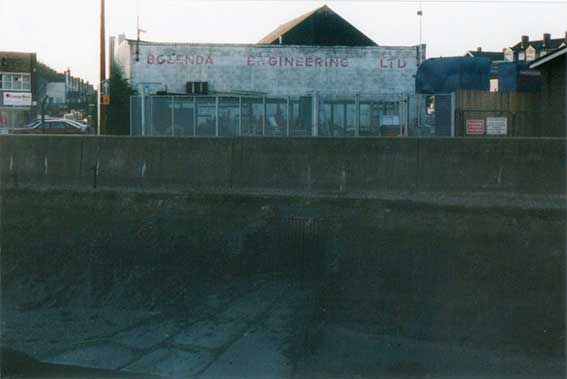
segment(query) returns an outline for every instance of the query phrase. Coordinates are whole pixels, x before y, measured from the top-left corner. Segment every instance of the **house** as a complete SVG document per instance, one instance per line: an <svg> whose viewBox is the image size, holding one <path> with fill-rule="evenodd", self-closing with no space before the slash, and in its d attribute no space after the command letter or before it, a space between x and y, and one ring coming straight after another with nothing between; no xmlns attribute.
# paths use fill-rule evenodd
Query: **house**
<svg viewBox="0 0 567 379"><path fill-rule="evenodd" d="M21 126L35 117L38 97L37 88L37 61L35 53L13 52L2 51L0 54L0 128L8 128Z"/></svg>
<svg viewBox="0 0 567 379"><path fill-rule="evenodd" d="M540 71L542 78L541 105L541 129L540 136L544 136L565 137L567 124L566 111L567 106L566 87L566 71L567 47L563 46L562 48L555 50L540 58L534 61L530 65L530 69Z"/></svg>
<svg viewBox="0 0 567 379"><path fill-rule="evenodd" d="M511 47L503 49L505 62L513 62L522 61L531 62L559 48L565 47L567 44L567 31L562 38L551 38L551 34L547 33L543 34L543 38L540 40L530 41L529 36L526 35L522 36L520 42Z"/></svg>

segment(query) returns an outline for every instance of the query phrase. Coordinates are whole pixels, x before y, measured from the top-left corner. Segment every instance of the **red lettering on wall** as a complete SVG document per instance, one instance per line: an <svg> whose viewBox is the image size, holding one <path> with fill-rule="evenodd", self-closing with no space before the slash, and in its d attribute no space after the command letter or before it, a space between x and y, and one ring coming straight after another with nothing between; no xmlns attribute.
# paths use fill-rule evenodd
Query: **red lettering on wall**
<svg viewBox="0 0 567 379"><path fill-rule="evenodd" d="M210 64L210 65L214 64L212 57L210 55L208 56L207 57L205 61L205 64Z"/></svg>
<svg viewBox="0 0 567 379"><path fill-rule="evenodd" d="M313 57L307 57L305 60L305 66L308 67L312 67L313 65Z"/></svg>
<svg viewBox="0 0 567 379"><path fill-rule="evenodd" d="M204 57L200 56L196 56L195 61L195 63L199 65L204 63Z"/></svg>
<svg viewBox="0 0 567 379"><path fill-rule="evenodd" d="M253 66L254 64L254 58L252 56L248 56L247 59L247 65L249 66Z"/></svg>
<svg viewBox="0 0 567 379"><path fill-rule="evenodd" d="M341 57L340 62L341 67L348 67L349 65L348 60L344 58L342 58Z"/></svg>
<svg viewBox="0 0 567 379"><path fill-rule="evenodd" d="M314 60L315 66L317 67L321 67L322 65L322 60L323 62L322 58L318 57L317 56Z"/></svg>
<svg viewBox="0 0 567 379"><path fill-rule="evenodd" d="M274 66L277 64L277 58L273 57L269 57L268 62L269 65Z"/></svg>
<svg viewBox="0 0 567 379"><path fill-rule="evenodd" d="M395 69L393 68L401 69L405 68L407 65L407 61L404 59L392 59L388 58L386 59L380 59L379 63L379 67L383 69Z"/></svg>
<svg viewBox="0 0 567 379"><path fill-rule="evenodd" d="M158 64L162 64L165 63L165 60L162 55L158 55L156 59L156 61Z"/></svg>
<svg viewBox="0 0 567 379"><path fill-rule="evenodd" d="M153 55L151 55L151 54L147 56L147 64L154 64L155 59Z"/></svg>

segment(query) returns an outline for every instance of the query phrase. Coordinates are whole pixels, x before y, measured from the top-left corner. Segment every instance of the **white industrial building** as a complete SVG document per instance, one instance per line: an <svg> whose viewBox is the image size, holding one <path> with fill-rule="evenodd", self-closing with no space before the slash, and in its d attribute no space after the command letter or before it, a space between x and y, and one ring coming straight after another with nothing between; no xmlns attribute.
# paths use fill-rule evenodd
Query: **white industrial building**
<svg viewBox="0 0 567 379"><path fill-rule="evenodd" d="M331 10L325 6L283 25L256 44L226 44L162 43L132 40L119 36L114 51L114 58L140 96L131 100L131 134L216 135L327 135L331 136L362 135L407 134L415 118L415 75L421 58L419 46L396 47L379 46Z"/></svg>

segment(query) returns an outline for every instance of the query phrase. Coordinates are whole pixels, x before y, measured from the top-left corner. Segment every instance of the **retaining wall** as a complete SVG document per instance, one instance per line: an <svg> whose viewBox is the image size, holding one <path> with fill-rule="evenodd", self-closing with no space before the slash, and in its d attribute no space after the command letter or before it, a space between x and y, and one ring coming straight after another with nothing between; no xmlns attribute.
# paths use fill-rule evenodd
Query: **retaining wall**
<svg viewBox="0 0 567 379"><path fill-rule="evenodd" d="M439 191L454 192L485 191L560 194L565 192L565 165L566 143L564 139L455 138L449 139L409 139L387 138L365 139L298 138L290 139L266 138L174 138L2 136L0 140L0 173L3 184L9 186L50 185L86 187L177 188L204 191L283 191L303 193L368 193L384 191Z"/></svg>

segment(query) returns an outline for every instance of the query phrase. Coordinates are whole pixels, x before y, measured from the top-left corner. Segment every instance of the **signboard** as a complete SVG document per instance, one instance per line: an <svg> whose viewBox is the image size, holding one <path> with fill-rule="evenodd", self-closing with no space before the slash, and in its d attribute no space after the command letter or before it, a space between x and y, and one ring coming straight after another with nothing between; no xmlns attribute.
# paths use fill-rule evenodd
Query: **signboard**
<svg viewBox="0 0 567 379"><path fill-rule="evenodd" d="M487 117L486 122L486 131L487 135L507 135L507 117Z"/></svg>
<svg viewBox="0 0 567 379"><path fill-rule="evenodd" d="M110 85L109 80L103 80L101 86L101 94L104 96L110 96Z"/></svg>
<svg viewBox="0 0 567 379"><path fill-rule="evenodd" d="M104 105L110 105L110 96L108 95L102 95L101 98L101 104Z"/></svg>
<svg viewBox="0 0 567 379"><path fill-rule="evenodd" d="M471 120L466 120L466 135L484 135L485 129L485 127L484 120L473 119Z"/></svg>
<svg viewBox="0 0 567 379"><path fill-rule="evenodd" d="M32 106L32 94L29 92L4 92L3 97L3 105L12 106Z"/></svg>

